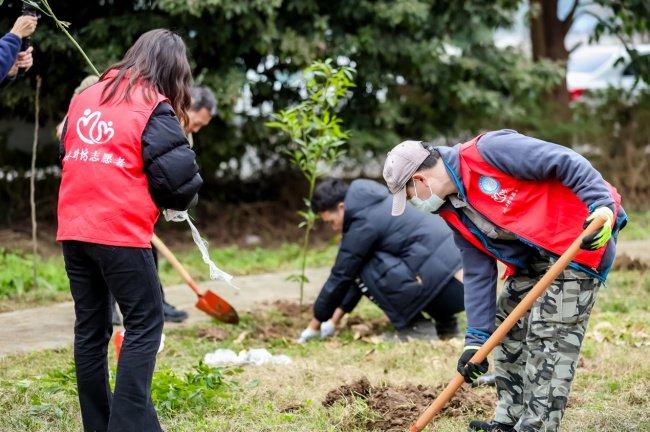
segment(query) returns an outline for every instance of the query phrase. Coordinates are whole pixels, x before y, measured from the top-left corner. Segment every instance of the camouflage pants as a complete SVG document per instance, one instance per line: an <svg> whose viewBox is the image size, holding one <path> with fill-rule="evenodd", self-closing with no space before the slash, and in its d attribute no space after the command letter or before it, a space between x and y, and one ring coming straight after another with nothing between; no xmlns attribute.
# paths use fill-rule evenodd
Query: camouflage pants
<svg viewBox="0 0 650 432"><path fill-rule="evenodd" d="M521 319L504 340L494 351L494 359L498 400L495 416L497 422L514 425L517 432L554 432L558 430L567 402L588 320L600 285L599 281L582 272L571 270L566 270L536 302L529 313ZM503 321L541 276L518 275L507 280L498 300L497 325ZM550 263L540 261L535 265L547 267Z"/></svg>

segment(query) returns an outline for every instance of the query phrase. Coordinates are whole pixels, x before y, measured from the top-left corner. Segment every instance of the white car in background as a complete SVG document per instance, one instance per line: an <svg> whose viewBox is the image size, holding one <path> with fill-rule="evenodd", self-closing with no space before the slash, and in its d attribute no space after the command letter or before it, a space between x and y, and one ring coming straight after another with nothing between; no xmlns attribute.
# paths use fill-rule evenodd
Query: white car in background
<svg viewBox="0 0 650 432"><path fill-rule="evenodd" d="M601 90L612 87L628 90L632 88L637 78L630 64L630 57L623 45L588 45L579 48L570 54L567 69L567 87L572 101L579 99L585 91L596 90ZM641 55L645 56L650 55L650 44L634 45L634 47ZM640 79L635 89L647 88L648 84ZM623 61L618 62L622 57Z"/></svg>

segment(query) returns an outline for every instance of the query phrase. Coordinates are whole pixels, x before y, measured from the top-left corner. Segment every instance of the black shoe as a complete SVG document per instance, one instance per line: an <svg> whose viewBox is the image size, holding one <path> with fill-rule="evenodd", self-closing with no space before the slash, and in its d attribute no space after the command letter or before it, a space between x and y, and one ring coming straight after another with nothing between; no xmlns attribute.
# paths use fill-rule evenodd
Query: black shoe
<svg viewBox="0 0 650 432"><path fill-rule="evenodd" d="M457 318L454 316L449 319L445 321L440 322L436 321L436 329L439 339L444 340L455 338L460 336L460 330L458 324Z"/></svg>
<svg viewBox="0 0 650 432"><path fill-rule="evenodd" d="M516 432L513 426L494 421L494 420L488 422L472 420L469 425L468 432Z"/></svg>
<svg viewBox="0 0 650 432"><path fill-rule="evenodd" d="M188 317L187 312L177 309L173 306L163 301L164 322L172 322L179 323L185 321Z"/></svg>
<svg viewBox="0 0 650 432"><path fill-rule="evenodd" d="M422 319L413 323L406 328L397 331L396 334L398 340L406 342L412 339L421 340L437 340L438 338L435 325L431 320L426 319Z"/></svg>

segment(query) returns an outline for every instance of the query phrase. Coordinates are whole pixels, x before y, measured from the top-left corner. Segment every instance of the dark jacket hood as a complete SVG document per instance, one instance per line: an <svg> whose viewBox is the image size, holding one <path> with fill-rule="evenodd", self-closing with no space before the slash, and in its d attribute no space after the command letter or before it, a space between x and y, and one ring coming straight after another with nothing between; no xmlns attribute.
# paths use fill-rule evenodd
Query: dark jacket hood
<svg viewBox="0 0 650 432"><path fill-rule="evenodd" d="M360 179L352 182L344 199L345 212L344 223L344 230L352 219L362 212L386 199L390 194L387 187L373 180Z"/></svg>

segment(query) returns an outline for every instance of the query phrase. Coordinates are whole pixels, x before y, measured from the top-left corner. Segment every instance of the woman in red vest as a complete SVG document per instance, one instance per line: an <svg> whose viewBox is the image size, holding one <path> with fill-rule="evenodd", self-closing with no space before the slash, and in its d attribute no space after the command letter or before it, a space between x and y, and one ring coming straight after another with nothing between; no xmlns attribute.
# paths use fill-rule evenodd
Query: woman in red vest
<svg viewBox="0 0 650 432"><path fill-rule="evenodd" d="M600 285L604 282L615 257L617 233L628 221L618 193L585 158L570 149L523 135L511 130L491 131L455 147L435 146L417 141L407 141L394 148L389 154L384 167L384 177L394 197L393 215L402 214L408 198L414 206L428 212L438 212L453 229L456 244L460 250L464 269L465 305L468 326L465 338L465 348L459 359L457 369L469 383L488 370L487 360L481 364L469 363L471 357L539 279L554 260L565 251L587 223L598 214L607 220L601 230L583 239L582 250L568 268L537 301L529 313L515 326L494 351L494 358L498 402L493 421L471 421L469 431L504 432L557 431L565 409L587 323ZM498 299L496 294L497 260L506 265L508 277Z"/></svg>
<svg viewBox="0 0 650 432"><path fill-rule="evenodd" d="M150 397L151 382L163 327L163 316L161 292L150 243L160 208L184 210L196 202L202 181L199 175L194 153L190 148L180 123L187 121L186 112L190 104L191 73L183 40L169 30L157 29L143 34L127 52L122 60L107 69L99 82L72 98L61 140L62 179L59 196L57 240L61 242L76 313L74 351L79 395L84 431L162 431ZM114 393L109 386L107 347L112 333L109 293L115 297L124 315L125 336L118 364Z"/></svg>

